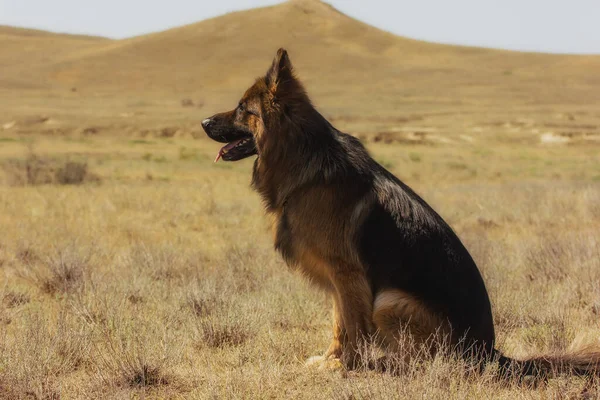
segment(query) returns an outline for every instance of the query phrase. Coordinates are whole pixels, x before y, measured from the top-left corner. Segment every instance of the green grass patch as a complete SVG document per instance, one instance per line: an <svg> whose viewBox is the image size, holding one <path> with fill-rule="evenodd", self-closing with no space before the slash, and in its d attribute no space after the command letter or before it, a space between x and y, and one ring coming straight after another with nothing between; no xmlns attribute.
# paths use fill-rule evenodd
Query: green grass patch
<svg viewBox="0 0 600 400"><path fill-rule="evenodd" d="M130 139L129 144L135 145L140 144L151 145L156 143L156 142L143 139L134 139L136 140L131 140Z"/></svg>
<svg viewBox="0 0 600 400"><path fill-rule="evenodd" d="M185 161L206 161L210 159L207 155L201 153L196 149L191 148L191 149L184 146L181 146L179 150L179 159Z"/></svg>
<svg viewBox="0 0 600 400"><path fill-rule="evenodd" d="M150 162L161 163L165 163L169 161L165 156L155 156L151 153L146 153L141 156L142 160Z"/></svg>
<svg viewBox="0 0 600 400"><path fill-rule="evenodd" d="M409 152L409 159L413 162L418 162L422 161L422 158L420 154L415 152L411 152L410 154Z"/></svg>
<svg viewBox="0 0 600 400"><path fill-rule="evenodd" d="M376 161L385 168L389 170L394 167L394 163L391 161L383 158L380 158L376 159Z"/></svg>
<svg viewBox="0 0 600 400"><path fill-rule="evenodd" d="M448 168L452 169L453 170L464 170L468 169L468 165L464 163L452 161L447 163Z"/></svg>

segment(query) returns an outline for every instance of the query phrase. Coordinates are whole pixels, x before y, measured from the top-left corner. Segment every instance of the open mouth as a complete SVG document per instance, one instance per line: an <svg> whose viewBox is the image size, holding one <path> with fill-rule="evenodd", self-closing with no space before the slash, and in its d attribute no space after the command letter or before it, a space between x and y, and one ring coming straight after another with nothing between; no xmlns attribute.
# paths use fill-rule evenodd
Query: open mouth
<svg viewBox="0 0 600 400"><path fill-rule="evenodd" d="M233 141L222 147L219 151L214 161L214 162L218 162L221 158L225 161L237 161L255 154L257 154L254 140L251 136L238 139Z"/></svg>

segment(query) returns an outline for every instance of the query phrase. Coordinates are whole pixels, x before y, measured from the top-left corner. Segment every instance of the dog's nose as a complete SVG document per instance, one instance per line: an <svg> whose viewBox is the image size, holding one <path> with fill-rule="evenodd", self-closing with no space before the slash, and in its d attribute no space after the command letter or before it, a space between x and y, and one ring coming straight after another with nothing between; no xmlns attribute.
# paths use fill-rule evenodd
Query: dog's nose
<svg viewBox="0 0 600 400"><path fill-rule="evenodd" d="M209 118L205 119L201 122L201 125L205 128L206 128L210 125L211 121L211 119Z"/></svg>

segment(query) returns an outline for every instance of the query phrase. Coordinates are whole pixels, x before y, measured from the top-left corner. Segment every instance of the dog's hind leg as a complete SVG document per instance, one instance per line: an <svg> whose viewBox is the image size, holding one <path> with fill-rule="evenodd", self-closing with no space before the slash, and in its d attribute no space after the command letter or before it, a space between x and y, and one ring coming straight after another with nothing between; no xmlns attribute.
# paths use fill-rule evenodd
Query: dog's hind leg
<svg viewBox="0 0 600 400"><path fill-rule="evenodd" d="M434 313L422 302L413 296L403 291L396 289L386 289L375 296L373 311L373 321L376 326L381 344L393 353L395 357L399 356L407 362L413 352L429 351L434 353L442 341L448 339L449 325L441 318Z"/></svg>

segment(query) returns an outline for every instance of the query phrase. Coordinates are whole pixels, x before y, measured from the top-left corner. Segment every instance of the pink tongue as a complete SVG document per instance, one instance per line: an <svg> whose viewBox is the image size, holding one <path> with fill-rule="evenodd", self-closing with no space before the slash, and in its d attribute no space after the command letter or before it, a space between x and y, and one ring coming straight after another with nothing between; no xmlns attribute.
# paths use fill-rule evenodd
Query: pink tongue
<svg viewBox="0 0 600 400"><path fill-rule="evenodd" d="M228 144L220 149L214 161L215 163L219 161L219 160L226 151L228 151L234 147L240 142L244 139L239 139Z"/></svg>

